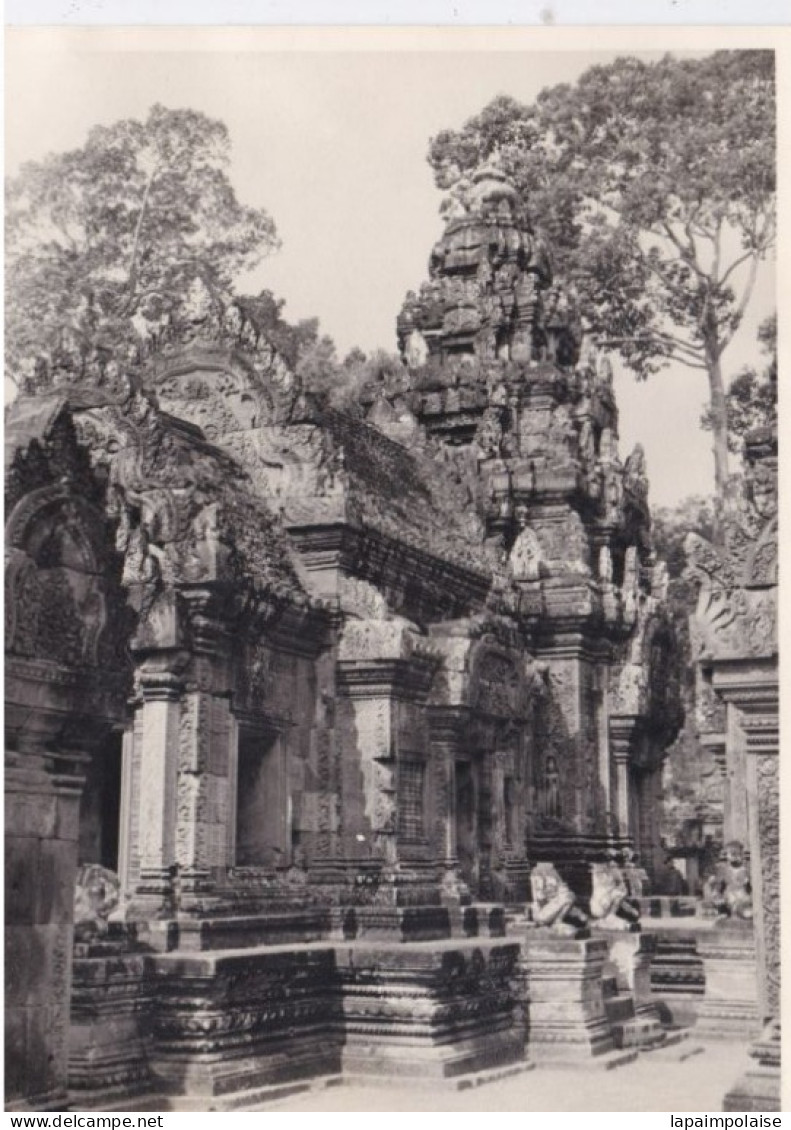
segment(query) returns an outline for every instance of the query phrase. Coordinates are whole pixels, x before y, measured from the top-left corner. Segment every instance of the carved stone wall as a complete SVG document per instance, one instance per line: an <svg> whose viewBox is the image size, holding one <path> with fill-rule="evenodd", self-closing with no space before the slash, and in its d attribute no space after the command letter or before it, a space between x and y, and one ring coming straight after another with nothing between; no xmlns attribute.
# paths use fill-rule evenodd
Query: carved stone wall
<svg viewBox="0 0 791 1130"><path fill-rule="evenodd" d="M645 460L640 447L621 462L610 366L582 340L573 306L552 284L548 253L500 170L488 166L432 253L427 287L407 300L398 324L405 369L362 400L371 417L364 423L311 400L242 307L213 312L158 342L138 389L74 389L13 406L8 511L9 791L47 825L39 836L9 824L12 864L20 870L15 962L40 925L57 960L44 956L34 969L35 993L7 1015L24 1051L11 1076L20 1102L29 1101L39 1042L55 1062L42 1102L63 1102L65 1074L61 1021L69 994L70 902L37 905L35 867L52 868L64 890L72 885L78 831L73 810L82 755L100 749L109 729L124 733L120 839L121 909L168 985L155 1025L163 1086L220 1098L237 1084L255 1092L288 1074L337 1070L333 1005L315 995L320 957L243 960L237 950L270 942L326 938L437 939L477 929L476 900L525 903L534 859L555 861L579 890L592 860L636 842L655 847L656 773L676 726L671 640L661 615L663 579L650 544ZM440 1075L521 1055L521 1029L511 1027L513 946L433 952L427 967L389 960L393 991L383 1011L386 1044L398 1029L401 997L413 983L433 1034L414 1038ZM346 969L360 1040L371 1031L368 982ZM772 562L759 537L750 567L764 577ZM765 597L748 596L746 608L764 631ZM502 910L485 914L489 931L502 930Z"/></svg>
<svg viewBox="0 0 791 1130"><path fill-rule="evenodd" d="M6 927L6 1090L10 1108L54 1109L62 1107L66 1097L73 909L79 835L79 811L83 766L109 729L123 721L128 678L121 661L123 638L133 623L119 584L120 564L114 554L101 508L102 491L77 443L60 399L51 398L20 413L8 431L12 460L6 482L6 753L5 785Z"/></svg>
<svg viewBox="0 0 791 1130"><path fill-rule="evenodd" d="M747 811L733 805L726 812L732 829L743 812L749 841L758 977L759 1018L767 1023L768 1036L762 1036L754 1050L761 1066L738 1083L735 1089L740 1109L777 1109L779 1102L779 1045L775 1037L778 1025L780 968L779 949L779 722L777 610L778 587L777 556L777 433L761 428L747 436L745 446L747 471L739 493L729 501L721 517L716 545L690 534L686 546L691 575L699 585L698 605L691 624L699 662L714 690L738 717L726 728L726 772L732 780L731 797L745 798Z"/></svg>
<svg viewBox="0 0 791 1130"><path fill-rule="evenodd" d="M125 729L120 862L125 912L140 915L201 915L237 905L239 894L228 881L234 859L236 723L231 704L265 715L276 707L289 734L283 797L296 794L302 766L309 758L317 690L314 663L326 635L327 619L301 589L283 539L269 514L246 493L224 457L208 449L201 435L161 416L149 401L134 396L125 404L72 402L58 395L14 405L7 432L13 457L7 479L6 845L14 895L7 916L7 947L14 985L7 1014L9 1103L41 1109L65 1103L74 887L80 831L80 794L83 764L99 775L108 732ZM244 702L250 681L239 672L239 658L267 632L275 665L287 661L265 701ZM157 944L173 944L167 921L141 930ZM258 883L241 893L248 904L271 892Z"/></svg>

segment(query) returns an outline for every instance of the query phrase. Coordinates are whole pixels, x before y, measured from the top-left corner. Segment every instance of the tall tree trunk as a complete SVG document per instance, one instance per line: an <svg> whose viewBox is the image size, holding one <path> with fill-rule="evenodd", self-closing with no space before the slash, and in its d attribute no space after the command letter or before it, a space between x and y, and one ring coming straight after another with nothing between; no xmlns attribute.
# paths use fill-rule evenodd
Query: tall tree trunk
<svg viewBox="0 0 791 1130"><path fill-rule="evenodd" d="M727 496L729 472L726 400L719 354L715 349L706 349L706 359L709 387L710 411L711 415L715 466L715 485L718 498L725 504Z"/></svg>

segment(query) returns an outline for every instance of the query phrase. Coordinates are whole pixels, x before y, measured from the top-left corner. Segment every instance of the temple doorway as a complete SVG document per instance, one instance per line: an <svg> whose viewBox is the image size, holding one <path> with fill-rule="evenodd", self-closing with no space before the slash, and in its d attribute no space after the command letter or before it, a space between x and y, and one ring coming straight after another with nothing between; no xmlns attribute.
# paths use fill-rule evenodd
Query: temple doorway
<svg viewBox="0 0 791 1130"><path fill-rule="evenodd" d="M78 865L95 863L117 873L119 866L119 853L122 777L122 732L112 730L92 751L85 772L85 783L80 802Z"/></svg>
<svg viewBox="0 0 791 1130"><path fill-rule="evenodd" d="M238 750L237 819L236 828L236 865L241 866L276 868L287 866L290 862L288 837L289 819L283 746L278 737L257 729L240 728Z"/></svg>
<svg viewBox="0 0 791 1130"><path fill-rule="evenodd" d="M478 800L478 792L475 768L472 762L458 760L455 767L455 829L456 851L460 876L473 893L477 893L479 878L479 837L477 804Z"/></svg>

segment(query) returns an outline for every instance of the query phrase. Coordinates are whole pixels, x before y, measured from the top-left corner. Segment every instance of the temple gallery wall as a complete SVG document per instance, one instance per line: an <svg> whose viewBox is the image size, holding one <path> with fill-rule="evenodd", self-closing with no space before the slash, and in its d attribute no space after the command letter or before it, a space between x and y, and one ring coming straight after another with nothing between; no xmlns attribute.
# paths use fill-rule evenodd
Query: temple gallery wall
<svg viewBox="0 0 791 1130"><path fill-rule="evenodd" d="M747 482L716 546L698 538L689 550L700 592L694 630L702 727L718 760L725 854L707 879L704 899L672 890L660 834L663 762L682 722L678 645L665 603L667 574L652 545L644 453L619 454L617 410L607 358L588 345L551 276L548 256L497 168L478 173L470 212L449 218L421 289L408 295L396 324L404 369L363 393L364 420L312 400L236 309L207 308L152 347L140 382L120 393L97 385L62 385L12 404L6 430L6 1084L9 1109L249 1109L291 1086L336 1078L479 1079L549 1063L620 1065L715 1038L754 1039L752 1068L722 1087L730 1109L777 1110L779 1069L776 562L776 437L762 432L749 440Z"/></svg>

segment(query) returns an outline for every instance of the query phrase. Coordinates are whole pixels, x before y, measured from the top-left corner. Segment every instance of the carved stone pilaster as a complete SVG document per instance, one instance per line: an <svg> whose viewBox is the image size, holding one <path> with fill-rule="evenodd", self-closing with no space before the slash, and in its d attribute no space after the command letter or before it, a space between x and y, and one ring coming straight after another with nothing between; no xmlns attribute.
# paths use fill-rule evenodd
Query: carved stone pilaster
<svg viewBox="0 0 791 1130"><path fill-rule="evenodd" d="M609 720L609 741L615 780L615 797L614 812L618 837L625 842L633 843L634 833L631 817L630 794L630 762L637 721L634 716L625 716L617 717L611 716Z"/></svg>
<svg viewBox="0 0 791 1130"><path fill-rule="evenodd" d="M347 622L340 642L337 681L341 701L338 708L339 736L345 762L343 773L345 782L343 819L347 850L363 859L375 859L391 867L398 860L397 817L398 704L407 702L417 704L425 702L439 660L423 646L404 621L360 620Z"/></svg>
<svg viewBox="0 0 791 1130"><path fill-rule="evenodd" d="M713 686L730 707L738 709L746 762L743 786L746 794L753 897L756 953L758 972L758 1021L778 1022L780 1003L780 919L779 756L779 684L776 658L745 659L713 663ZM750 1071L725 1098L729 1105L737 1093L745 1104L737 1109L779 1110L779 1042L763 1041L772 1051L762 1058L761 1040L753 1051L762 1067Z"/></svg>
<svg viewBox="0 0 791 1130"><path fill-rule="evenodd" d="M469 711L464 706L432 707L429 711L429 730L431 746L431 757L437 782L435 793L435 839L438 849L439 860L444 870L443 893L445 900L458 901L462 889L459 885L456 834L455 762L465 745L465 734L469 726Z"/></svg>
<svg viewBox="0 0 791 1130"><path fill-rule="evenodd" d="M186 652L159 652L144 658L137 671L138 696L135 706L134 748L133 753L138 813L136 828L137 843L132 845L131 853L140 861L133 906L138 913L172 909L172 870L176 862L176 838L179 740L182 696L184 688L183 675L188 662Z"/></svg>
<svg viewBox="0 0 791 1130"><path fill-rule="evenodd" d="M739 711L740 728L743 735L746 763L744 789L747 801L753 899L756 912L756 939L759 970L759 1006L764 1018L777 1014L779 1006L779 765L779 688L776 662L746 661L742 663L726 662L714 666L713 685L728 704Z"/></svg>

